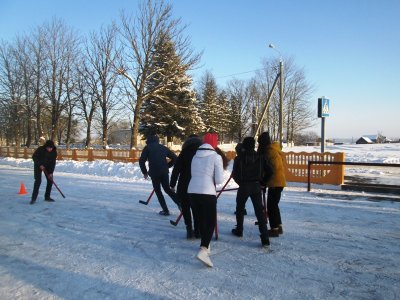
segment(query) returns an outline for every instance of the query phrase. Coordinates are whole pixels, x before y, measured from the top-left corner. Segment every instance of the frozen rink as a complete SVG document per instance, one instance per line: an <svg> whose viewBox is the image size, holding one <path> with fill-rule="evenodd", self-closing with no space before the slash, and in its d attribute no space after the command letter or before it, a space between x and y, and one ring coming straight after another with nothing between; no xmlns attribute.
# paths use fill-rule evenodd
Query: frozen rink
<svg viewBox="0 0 400 300"><path fill-rule="evenodd" d="M218 202L219 239L210 243L214 268L206 268L195 258L200 240L186 240L183 219L176 228L168 222L176 218L178 211L170 199L166 197L171 213L169 217L157 215L160 208L155 197L148 206L139 204L138 200L146 200L152 189L150 182L142 179L136 164L118 164L102 161L89 163L59 162L55 174L55 180L67 198L63 199L54 188L52 194L56 203L43 202L44 182L42 185L37 204L29 205L33 182L32 161L0 158L0 292L0 299L339 299L398 299L400 295L400 206L399 196L344 192L335 187L313 186L312 192L306 192L306 184L292 184L284 190L280 207L284 225L284 234L278 238L271 238L271 252L266 252L261 246L251 202L248 200L243 239L229 233L235 225L235 192L224 192ZM25 183L29 195L17 195L21 182Z"/></svg>

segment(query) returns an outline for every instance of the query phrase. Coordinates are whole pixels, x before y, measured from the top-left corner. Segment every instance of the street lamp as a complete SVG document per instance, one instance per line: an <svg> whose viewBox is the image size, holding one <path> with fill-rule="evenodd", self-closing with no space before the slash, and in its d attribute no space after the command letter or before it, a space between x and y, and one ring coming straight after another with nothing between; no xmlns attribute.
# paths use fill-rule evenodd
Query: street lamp
<svg viewBox="0 0 400 300"><path fill-rule="evenodd" d="M283 136L283 86L284 80L283 65L283 61L281 53L275 46L273 43L269 44L269 48L270 48L278 52L279 56L279 62L280 82L280 93L279 112L279 130L278 128L279 134L279 143L282 150L283 142L282 144Z"/></svg>

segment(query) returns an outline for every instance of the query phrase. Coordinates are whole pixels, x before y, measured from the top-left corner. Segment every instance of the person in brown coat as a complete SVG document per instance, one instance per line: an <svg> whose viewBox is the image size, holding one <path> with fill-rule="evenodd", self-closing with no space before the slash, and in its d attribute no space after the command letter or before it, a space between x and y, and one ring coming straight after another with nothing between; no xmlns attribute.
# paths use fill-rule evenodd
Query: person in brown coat
<svg viewBox="0 0 400 300"><path fill-rule="evenodd" d="M276 236L283 233L283 229L279 204L282 192L286 184L284 165L279 144L278 142L272 143L268 132L263 132L258 138L259 145L257 151L260 154L265 155L266 160L273 170L273 176L266 182L266 187L268 187L267 202L267 208L270 226L269 233L271 237Z"/></svg>

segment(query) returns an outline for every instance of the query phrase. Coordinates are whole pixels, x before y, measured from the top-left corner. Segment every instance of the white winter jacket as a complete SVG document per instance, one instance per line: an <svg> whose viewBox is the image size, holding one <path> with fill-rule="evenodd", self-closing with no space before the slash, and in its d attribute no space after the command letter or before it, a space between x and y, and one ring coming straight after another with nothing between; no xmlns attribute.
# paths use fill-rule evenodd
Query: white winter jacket
<svg viewBox="0 0 400 300"><path fill-rule="evenodd" d="M214 148L210 144L205 143L200 146L192 160L191 167L191 179L188 188L188 193L203 194L212 195L216 195L216 185L223 183L223 165L221 156L215 152Z"/></svg>

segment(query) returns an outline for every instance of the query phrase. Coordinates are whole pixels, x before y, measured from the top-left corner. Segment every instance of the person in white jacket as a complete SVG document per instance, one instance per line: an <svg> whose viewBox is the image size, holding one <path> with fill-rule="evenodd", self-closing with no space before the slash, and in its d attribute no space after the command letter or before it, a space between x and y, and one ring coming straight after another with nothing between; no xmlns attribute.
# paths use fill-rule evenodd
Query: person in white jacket
<svg viewBox="0 0 400 300"><path fill-rule="evenodd" d="M216 195L216 185L223 183L223 162L222 158L215 150L218 143L218 135L214 133L208 133L204 136L203 143L198 149L192 160L191 167L191 179L188 188L188 195L191 201L192 207L197 211L201 237L200 250L197 255L198 259L211 268L213 265L209 257L209 245L212 237L216 222L216 206L217 202Z"/></svg>

